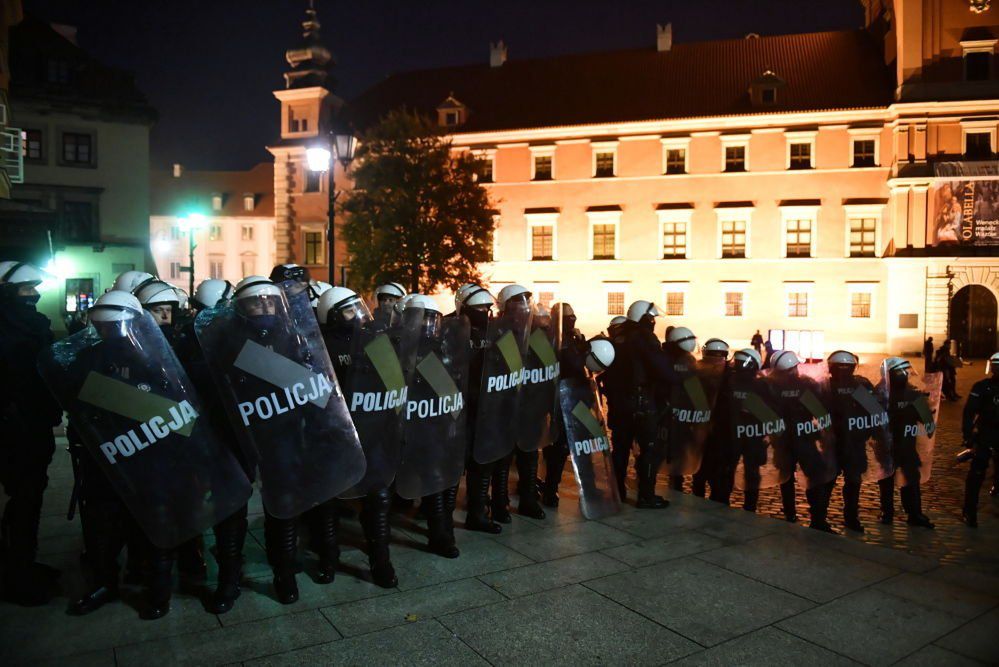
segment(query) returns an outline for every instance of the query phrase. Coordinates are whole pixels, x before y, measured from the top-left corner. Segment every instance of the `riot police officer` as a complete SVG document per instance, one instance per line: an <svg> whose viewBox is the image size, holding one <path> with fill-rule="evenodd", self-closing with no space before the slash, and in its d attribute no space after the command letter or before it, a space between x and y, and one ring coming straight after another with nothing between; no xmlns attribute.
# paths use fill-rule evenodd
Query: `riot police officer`
<svg viewBox="0 0 999 667"><path fill-rule="evenodd" d="M697 339L692 330L683 326L674 326L667 330L663 346L675 382L661 387L661 397L666 406L666 412L660 427L660 437L665 436L666 441L663 445L667 452L667 460L670 467L669 481L672 490L683 491L684 471L676 472L679 464L684 464L693 445L694 433L697 426L680 418L681 408L690 402L684 391L687 380L696 376L696 360L692 354L697 348Z"/></svg>
<svg viewBox="0 0 999 667"><path fill-rule="evenodd" d="M397 308L400 303L407 295L405 288L401 284L394 282L390 282L377 286L374 292L377 304L372 314L375 318L388 322L392 322L401 311L401 307Z"/></svg>
<svg viewBox="0 0 999 667"><path fill-rule="evenodd" d="M62 411L40 378L36 365L39 353L53 341L49 320L35 309L40 296L36 288L43 282L43 274L32 265L7 260L0 264L0 375L6 379L0 392L0 482L9 499L4 510L0 531L5 556L2 587L4 598L25 606L44 604L50 597L50 587L60 574L51 567L35 562L41 506L48 480L46 471L56 449L52 429L61 421Z"/></svg>
<svg viewBox="0 0 999 667"><path fill-rule="evenodd" d="M147 283L137 290L135 295L145 309L151 313L156 323L169 342L173 344L175 317L180 304L180 299L175 287L159 280Z"/></svg>
<svg viewBox="0 0 999 667"><path fill-rule="evenodd" d="M147 284L158 280L155 276L145 271L130 270L122 273L117 276L112 286L111 290L125 291L134 295L140 289Z"/></svg>
<svg viewBox="0 0 999 667"><path fill-rule="evenodd" d="M560 380L586 380L585 363L591 347L575 326L577 319L572 306L566 303L556 304L551 317L559 319L560 338L557 342L559 346L557 352L559 363ZM545 477L541 502L546 506L554 508L559 504L558 488L562 477L566 460L570 452L564 429L559 429L554 442L543 450L545 461Z"/></svg>
<svg viewBox="0 0 999 667"><path fill-rule="evenodd" d="M979 493L986 476L990 459L999 460L999 352L990 357L987 367L987 378L976 382L969 395L963 412L962 425L962 435L966 447L973 448L973 456L965 485L965 494L962 516L968 527L977 527L977 510Z"/></svg>
<svg viewBox="0 0 999 667"><path fill-rule="evenodd" d="M723 339L711 338L702 347L702 358L697 367L702 378L706 395L710 397L711 420L708 429L701 466L692 478L692 494L699 497L705 497L707 483L711 484L711 500L729 502L721 488L716 494L716 481L720 464L719 436L713 427L715 419L714 404L728 371L729 346Z"/></svg>
<svg viewBox="0 0 999 667"><path fill-rule="evenodd" d="M309 284L311 280L311 275L307 268L294 263L285 263L274 266L269 276L270 281L277 284L287 281L294 281ZM245 282L247 277L243 277Z"/></svg>

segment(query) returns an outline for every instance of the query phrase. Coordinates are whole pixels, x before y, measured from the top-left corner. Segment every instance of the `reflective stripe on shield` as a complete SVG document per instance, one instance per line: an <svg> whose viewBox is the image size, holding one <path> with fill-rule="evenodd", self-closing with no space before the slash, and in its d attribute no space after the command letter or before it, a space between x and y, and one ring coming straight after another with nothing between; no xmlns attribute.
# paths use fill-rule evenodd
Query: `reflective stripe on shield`
<svg viewBox="0 0 999 667"><path fill-rule="evenodd" d="M171 400L137 388L124 382L90 371L79 393L79 399L102 409L141 423L148 422L157 416L167 422L183 422L180 404ZM198 414L194 412L194 417L178 428L170 430L186 437L190 436ZM185 409L193 411L188 403Z"/></svg>
<svg viewBox="0 0 999 667"><path fill-rule="evenodd" d="M251 340L247 340L235 361L234 366L286 391L292 391L297 384L307 389L315 383L316 379L321 377L303 366ZM311 392L318 395L308 401L320 408L325 408L332 392ZM338 386L334 383L330 383L334 387Z"/></svg>

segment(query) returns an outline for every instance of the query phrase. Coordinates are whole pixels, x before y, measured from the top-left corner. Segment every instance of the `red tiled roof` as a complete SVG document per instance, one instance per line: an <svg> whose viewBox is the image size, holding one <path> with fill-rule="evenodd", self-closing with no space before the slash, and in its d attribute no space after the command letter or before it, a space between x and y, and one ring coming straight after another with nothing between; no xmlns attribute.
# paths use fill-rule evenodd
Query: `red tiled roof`
<svg viewBox="0 0 999 667"><path fill-rule="evenodd" d="M863 29L693 43L676 43L670 52L661 53L651 48L518 61L513 59L494 69L484 64L394 74L366 91L349 105L348 115L359 128L370 124L390 110L404 106L436 117L436 107L451 94L470 108L470 116L460 131L498 130L611 122L789 111L879 107L891 103L894 90L893 74L883 63L881 44ZM769 69L787 84L779 89L776 105L752 107L748 89Z"/></svg>
<svg viewBox="0 0 999 667"><path fill-rule="evenodd" d="M274 189L273 164L264 162L247 171L194 171L184 170L179 178L174 177L172 171L153 171L150 176L151 215L176 215L188 212L200 212L206 215L234 217L272 217L274 213ZM253 211L245 211L243 197L247 192L255 195L255 207ZM223 194L222 211L212 211L212 196L216 193Z"/></svg>

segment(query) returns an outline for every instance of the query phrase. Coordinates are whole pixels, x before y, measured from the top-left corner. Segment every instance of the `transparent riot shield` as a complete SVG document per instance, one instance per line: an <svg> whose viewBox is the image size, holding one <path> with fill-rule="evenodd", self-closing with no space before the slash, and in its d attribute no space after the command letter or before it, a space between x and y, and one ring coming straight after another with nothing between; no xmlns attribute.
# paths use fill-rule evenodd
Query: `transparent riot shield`
<svg viewBox="0 0 999 667"><path fill-rule="evenodd" d="M668 468L670 476L692 475L700 469L711 429L712 413L720 383L723 368L719 364L697 363L691 358L687 373L683 373L681 381L670 386L670 410L668 432Z"/></svg>
<svg viewBox="0 0 999 667"><path fill-rule="evenodd" d="M876 391L870 379L858 368L853 377L847 381L840 383L832 376L830 383L831 404L840 467L847 478L858 478L866 482L877 482L894 474L894 466L891 455L891 441L887 406Z"/></svg>
<svg viewBox="0 0 999 667"><path fill-rule="evenodd" d="M790 451L797 469L798 481L810 488L821 486L835 479L838 473L835 437L829 405L830 397L826 364L802 364L797 365L797 373L765 372L776 395L779 415L785 420Z"/></svg>
<svg viewBox="0 0 999 667"><path fill-rule="evenodd" d="M735 475L735 487L741 490L755 491L778 486L790 478L792 468L785 423L778 413L776 400L768 384L759 376L749 377L734 373L731 378L723 401L727 414L719 416L726 422L737 461Z"/></svg>
<svg viewBox="0 0 999 667"><path fill-rule="evenodd" d="M943 374L938 372L922 375L910 368L910 381L900 401L894 401L889 396L889 408L894 420L898 422L892 425L893 449L896 460L896 481L901 486L908 486L918 476L918 482L925 485L931 478L936 432L942 389Z"/></svg>
<svg viewBox="0 0 999 667"><path fill-rule="evenodd" d="M341 386L366 459L366 469L363 479L340 496L344 498L362 497L373 491L388 487L395 478L401 455L403 415L407 404L407 376L411 369L404 368L398 353L399 348L410 349L414 346L408 341L416 338L419 332L415 326L408 330L403 326L388 329L379 321L368 322L356 328L350 343L351 364L345 378L341 378Z"/></svg>
<svg viewBox="0 0 999 667"><path fill-rule="evenodd" d="M553 436L552 425L559 370L559 365L554 346L554 331L549 314L536 308L532 322L533 330L528 338L527 349L524 359L524 382L520 392L517 445L520 450L528 452L541 449L551 444Z"/></svg>
<svg viewBox="0 0 999 667"><path fill-rule="evenodd" d="M39 358L39 370L47 385L66 410L85 445L152 543L160 548L172 548L196 536L225 519L246 503L251 493L250 482L230 450L217 438L194 387L152 317L144 313L120 325L113 336L106 329L103 338L92 326L55 344Z"/></svg>
<svg viewBox="0 0 999 667"><path fill-rule="evenodd" d="M496 461L508 455L514 449L518 434L518 422L519 394L525 377L523 358L525 352L532 319L529 305L525 302L510 301L502 315L489 323L487 334L488 347L484 351L482 376L478 399L473 456L477 463L486 464Z"/></svg>
<svg viewBox="0 0 999 667"><path fill-rule="evenodd" d="M278 518L289 519L344 492L364 477L365 461L358 437L309 302L306 285L294 283L277 295L239 298L200 313L194 327L247 460L258 468L262 499L268 512Z"/></svg>
<svg viewBox="0 0 999 667"><path fill-rule="evenodd" d="M466 317L445 318L437 331L424 330L417 342L415 370L409 375L408 395L403 424L404 434L401 461L396 480L396 492L403 497L413 499L437 493L457 485L463 472L465 459L470 326ZM424 310L408 307L404 313L404 321L412 317L423 320Z"/></svg>
<svg viewBox="0 0 999 667"><path fill-rule="evenodd" d="M559 409L579 491L581 513L588 519L599 519L620 512L620 501L614 473L609 437L598 403L596 388L592 380L569 378L558 381Z"/></svg>

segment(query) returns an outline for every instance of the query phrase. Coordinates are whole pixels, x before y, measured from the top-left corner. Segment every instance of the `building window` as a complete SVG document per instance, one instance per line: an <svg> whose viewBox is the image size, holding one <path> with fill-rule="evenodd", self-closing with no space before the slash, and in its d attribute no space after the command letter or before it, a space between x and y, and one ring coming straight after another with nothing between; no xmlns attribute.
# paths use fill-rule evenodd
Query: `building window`
<svg viewBox="0 0 999 667"><path fill-rule="evenodd" d="M478 156L478 163L477 167L478 179L479 183L490 183L494 182L494 154L490 153L486 153Z"/></svg>
<svg viewBox="0 0 999 667"><path fill-rule="evenodd" d="M243 199L244 205L244 211L248 212L252 212L255 207L256 196L252 194L245 194Z"/></svg>
<svg viewBox="0 0 999 667"><path fill-rule="evenodd" d="M179 279L181 276L181 262L172 261L169 265L169 275L171 279Z"/></svg>
<svg viewBox="0 0 999 667"><path fill-rule="evenodd" d="M973 51L967 52L964 56L964 72L966 81L987 81L991 79L991 69L993 54L989 51Z"/></svg>
<svg viewBox="0 0 999 667"><path fill-rule="evenodd" d="M254 229L252 225L248 224L241 225L241 241L253 241L254 237Z"/></svg>
<svg viewBox="0 0 999 667"><path fill-rule="evenodd" d="M304 261L305 265L316 265L324 263L323 254L323 247L322 232L304 232L304 244L305 248L304 257Z"/></svg>
<svg viewBox="0 0 999 667"><path fill-rule="evenodd" d="M992 133L988 131L969 131L965 133L965 144L964 153L967 158L989 158L992 154Z"/></svg>
<svg viewBox="0 0 999 667"><path fill-rule="evenodd" d="M220 224L211 224L209 228L209 241L219 241L222 237L222 228Z"/></svg>
<svg viewBox="0 0 999 667"><path fill-rule="evenodd" d="M873 139L855 139L852 143L853 152L852 167L872 167L876 166L876 141Z"/></svg>
<svg viewBox="0 0 999 667"><path fill-rule="evenodd" d="M787 316L790 317L800 318L808 316L808 292L796 291L789 291L787 294Z"/></svg>
<svg viewBox="0 0 999 667"><path fill-rule="evenodd" d="M536 155L534 158L534 171L533 180L541 181L544 180L552 180L553 176L553 155Z"/></svg>
<svg viewBox="0 0 999 667"><path fill-rule="evenodd" d="M744 295L744 291L725 291L724 296L724 313L725 317L743 317Z"/></svg>
<svg viewBox="0 0 999 667"><path fill-rule="evenodd" d="M665 174L686 174L686 149L682 148L668 148L666 151L666 165Z"/></svg>
<svg viewBox="0 0 999 667"><path fill-rule="evenodd" d="M675 317L684 316L685 293L681 291L667 291L665 300L666 304L666 315Z"/></svg>
<svg viewBox="0 0 999 667"><path fill-rule="evenodd" d="M224 279L224 260L214 258L209 260L209 271L211 279Z"/></svg>
<svg viewBox="0 0 999 667"><path fill-rule="evenodd" d="M244 255L241 259L241 269L243 277L254 275L256 270L256 257L251 255Z"/></svg>
<svg viewBox="0 0 999 667"><path fill-rule="evenodd" d="M42 160L44 156L43 151L43 135L41 130L33 129L28 129L24 131L23 156L25 160L33 160L38 161Z"/></svg>
<svg viewBox="0 0 999 667"><path fill-rule="evenodd" d="M725 157L724 172L742 172L746 171L746 145L733 145L724 147Z"/></svg>
<svg viewBox="0 0 999 667"><path fill-rule="evenodd" d="M176 241L180 239L182 234L182 230L177 225L173 225L170 229L170 236L171 240Z"/></svg>
<svg viewBox="0 0 999 667"><path fill-rule="evenodd" d="M531 260L549 260L553 259L553 244L554 228L550 225L537 225L531 227L531 241L532 247Z"/></svg>
<svg viewBox="0 0 999 667"><path fill-rule="evenodd" d="M808 219L788 219L786 222L786 232L785 241L786 257L811 257L812 230L812 220Z"/></svg>
<svg viewBox="0 0 999 667"><path fill-rule="evenodd" d="M877 219L873 217L860 217L849 219L849 257L876 257L876 241Z"/></svg>
<svg viewBox="0 0 999 667"><path fill-rule="evenodd" d="M789 144L789 169L812 169L812 144L809 142L798 142Z"/></svg>
<svg viewBox="0 0 999 667"><path fill-rule="evenodd" d="M322 172L313 171L306 169L305 175L306 175L304 191L308 193L315 193L320 192L321 186L321 178Z"/></svg>
<svg viewBox="0 0 999 667"><path fill-rule="evenodd" d="M724 258L742 258L746 257L747 224L746 220L723 220L721 223L721 256Z"/></svg>
<svg viewBox="0 0 999 667"><path fill-rule="evenodd" d="M223 204L223 196L217 193L212 195L212 207L213 211L221 211Z"/></svg>
<svg viewBox="0 0 999 667"><path fill-rule="evenodd" d="M602 223L592 225L593 259L615 259L616 232L616 223Z"/></svg>
<svg viewBox="0 0 999 667"><path fill-rule="evenodd" d="M615 174L615 153L612 151L601 151L595 153L595 177L613 177Z"/></svg>
<svg viewBox="0 0 999 667"><path fill-rule="evenodd" d="M777 95L776 87L763 87L760 91L760 97L762 105L773 105L776 103Z"/></svg>
<svg viewBox="0 0 999 667"><path fill-rule="evenodd" d="M308 120L304 111L299 109L289 108L288 114L289 124L289 133L308 132Z"/></svg>
<svg viewBox="0 0 999 667"><path fill-rule="evenodd" d="M683 222L663 222L663 244L662 255L663 259L681 259L686 257L687 241L687 223Z"/></svg>
<svg viewBox="0 0 999 667"><path fill-rule="evenodd" d="M448 110L444 112L444 124L447 126L455 126L459 124L460 118L460 114L458 110Z"/></svg>
<svg viewBox="0 0 999 667"><path fill-rule="evenodd" d="M92 137L87 134L65 132L62 135L62 152L63 162L72 165L91 165L93 156L92 147Z"/></svg>
<svg viewBox="0 0 999 667"><path fill-rule="evenodd" d="M857 319L871 319L872 292L868 291L852 291L850 295L851 301L851 306L850 317Z"/></svg>
<svg viewBox="0 0 999 667"><path fill-rule="evenodd" d="M624 291L610 290L607 293L607 316L623 316L625 313L625 295Z"/></svg>
<svg viewBox="0 0 999 667"><path fill-rule="evenodd" d="M557 283L535 283L533 291L535 303L550 310L552 306L556 301L557 291Z"/></svg>
<svg viewBox="0 0 999 667"><path fill-rule="evenodd" d="M60 229L60 238L65 241L89 241L97 238L93 203L89 202L73 201L63 201Z"/></svg>

